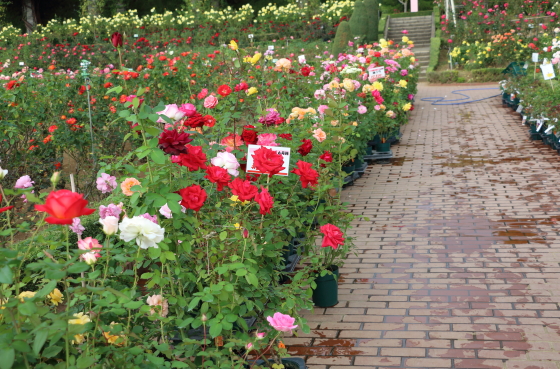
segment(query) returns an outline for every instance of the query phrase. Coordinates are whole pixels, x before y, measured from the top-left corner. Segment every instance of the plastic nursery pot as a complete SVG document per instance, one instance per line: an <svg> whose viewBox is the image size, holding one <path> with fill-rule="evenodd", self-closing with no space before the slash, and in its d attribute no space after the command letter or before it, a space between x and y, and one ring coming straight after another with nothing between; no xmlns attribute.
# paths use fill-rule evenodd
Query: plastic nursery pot
<svg viewBox="0 0 560 369"><path fill-rule="evenodd" d="M349 163L343 166L342 165L342 170L348 174L349 176L354 170L354 165L353 163Z"/></svg>
<svg viewBox="0 0 560 369"><path fill-rule="evenodd" d="M300 358L287 358L285 359L281 359L282 364L283 364L285 369L306 369L306 366L304 360ZM259 360L254 363L257 365L263 366L266 363L262 360ZM268 367L266 368L272 368L272 366ZM249 368L249 365L245 367ZM271 361L271 365L273 364Z"/></svg>
<svg viewBox="0 0 560 369"><path fill-rule="evenodd" d="M356 157L354 163L354 167L356 170L361 168L363 166L364 162L362 157Z"/></svg>
<svg viewBox="0 0 560 369"><path fill-rule="evenodd" d="M373 148L371 146L367 146L366 149L366 155L372 155L373 153Z"/></svg>
<svg viewBox="0 0 560 369"><path fill-rule="evenodd" d="M313 291L312 299L315 306L320 307L331 307L338 304L338 283L339 271L338 266L332 266L328 269L332 271L332 274L327 274L323 276L318 276L315 280L317 287Z"/></svg>
<svg viewBox="0 0 560 369"><path fill-rule="evenodd" d="M379 152L388 152L390 151L390 147L391 145L389 141L384 142L386 143L380 143L376 145L376 151Z"/></svg>

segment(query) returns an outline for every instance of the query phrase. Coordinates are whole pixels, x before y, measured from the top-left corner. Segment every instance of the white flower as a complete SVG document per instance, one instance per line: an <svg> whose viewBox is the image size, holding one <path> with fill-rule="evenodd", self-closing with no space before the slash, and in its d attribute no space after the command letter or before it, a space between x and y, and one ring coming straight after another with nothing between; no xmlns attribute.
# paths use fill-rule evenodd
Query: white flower
<svg viewBox="0 0 560 369"><path fill-rule="evenodd" d="M166 202L166 204L159 209L160 214L161 214L168 219L172 218L173 216L171 211L169 207Z"/></svg>
<svg viewBox="0 0 560 369"><path fill-rule="evenodd" d="M118 229L118 218L114 216L107 216L103 219L100 219L99 222L103 227L103 232L107 235L109 236L117 233Z"/></svg>
<svg viewBox="0 0 560 369"><path fill-rule="evenodd" d="M139 247L145 249L152 247L158 248L157 243L161 242L164 238L164 233L165 229L145 218L140 216L136 216L132 218L124 218L119 226L120 234L120 238L125 241L130 241L136 238L136 242Z"/></svg>
<svg viewBox="0 0 560 369"><path fill-rule="evenodd" d="M87 265L94 265L97 259L95 252L87 252L83 254L82 253L81 257L85 263L89 264Z"/></svg>
<svg viewBox="0 0 560 369"><path fill-rule="evenodd" d="M2 169L2 167L0 167L0 180L4 178L8 173L8 170L6 169Z"/></svg>
<svg viewBox="0 0 560 369"><path fill-rule="evenodd" d="M215 166L221 167L227 170L230 175L237 176L239 175L239 171L237 169L240 165L235 156L228 152L219 152L216 157L211 159L211 163Z"/></svg>

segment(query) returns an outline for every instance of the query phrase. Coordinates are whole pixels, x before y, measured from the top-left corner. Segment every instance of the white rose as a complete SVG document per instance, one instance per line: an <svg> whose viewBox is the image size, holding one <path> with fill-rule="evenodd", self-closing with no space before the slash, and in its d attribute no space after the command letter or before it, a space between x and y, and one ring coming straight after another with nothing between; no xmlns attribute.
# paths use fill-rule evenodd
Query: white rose
<svg viewBox="0 0 560 369"><path fill-rule="evenodd" d="M157 114L164 115L168 117L175 122L183 118L185 114L184 112L180 111L178 106L175 104L169 104L168 106L167 104L165 110L158 112L157 113ZM165 123L165 121L161 118L160 118L156 121L159 123Z"/></svg>
<svg viewBox="0 0 560 369"><path fill-rule="evenodd" d="M108 216L103 219L100 219L99 222L103 227L103 232L108 236L116 234L118 230L118 223L119 221L117 217L113 216Z"/></svg>
<svg viewBox="0 0 560 369"><path fill-rule="evenodd" d="M4 178L8 173L8 170L4 169L3 170L0 166L0 180Z"/></svg>
<svg viewBox="0 0 560 369"><path fill-rule="evenodd" d="M136 216L132 218L124 218L119 226L120 234L120 238L125 241L130 241L136 238L136 242L139 247L145 249L152 247L158 248L157 243L161 242L164 238L164 233L165 229L145 218L140 216Z"/></svg>
<svg viewBox="0 0 560 369"><path fill-rule="evenodd" d="M171 210L168 205L167 203L159 209L160 214L162 214L165 218L169 219L173 217Z"/></svg>
<svg viewBox="0 0 560 369"><path fill-rule="evenodd" d="M211 163L215 166L221 167L227 170L229 174L234 176L238 176L239 172L237 169L240 165L235 156L228 152L219 152L216 157L211 159Z"/></svg>

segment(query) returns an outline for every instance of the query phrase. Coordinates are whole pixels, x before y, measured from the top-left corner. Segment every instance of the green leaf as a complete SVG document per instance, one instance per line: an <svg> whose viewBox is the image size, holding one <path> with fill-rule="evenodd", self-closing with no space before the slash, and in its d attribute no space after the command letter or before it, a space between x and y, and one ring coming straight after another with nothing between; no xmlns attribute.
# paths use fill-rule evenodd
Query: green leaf
<svg viewBox="0 0 560 369"><path fill-rule="evenodd" d="M91 269L91 267L87 264L83 262L79 262L79 263L74 264L67 268L68 273L79 273L84 272L87 270Z"/></svg>
<svg viewBox="0 0 560 369"><path fill-rule="evenodd" d="M50 293L53 291L57 284L57 281L53 280L48 283L40 290L35 294L35 297L38 298L44 298Z"/></svg>
<svg viewBox="0 0 560 369"><path fill-rule="evenodd" d="M175 368L189 368L189 367L186 363L179 361L173 361L172 363L172 367Z"/></svg>
<svg viewBox="0 0 560 369"><path fill-rule="evenodd" d="M247 274L247 270L245 269L239 269L236 271L236 275L241 277L242 276L248 275Z"/></svg>
<svg viewBox="0 0 560 369"><path fill-rule="evenodd" d="M142 301L131 301L123 305L125 308L132 309L137 309L141 307L145 303Z"/></svg>
<svg viewBox="0 0 560 369"><path fill-rule="evenodd" d="M15 352L13 348L3 348L1 349L0 350L0 369L8 369L12 368L13 365L15 360Z"/></svg>
<svg viewBox="0 0 560 369"><path fill-rule="evenodd" d="M90 367L95 361L95 357L93 356L80 356L77 361L77 367L81 369Z"/></svg>
<svg viewBox="0 0 560 369"><path fill-rule="evenodd" d="M197 307L200 301L200 298L198 297L194 297L191 301L188 306L188 311L190 311Z"/></svg>
<svg viewBox="0 0 560 369"><path fill-rule="evenodd" d="M44 328L37 332L33 343L33 352L37 355L38 355L47 339L48 335L48 329Z"/></svg>
<svg viewBox="0 0 560 369"><path fill-rule="evenodd" d="M247 274L246 277L247 282L253 285L253 286L258 287L258 278L253 274Z"/></svg>
<svg viewBox="0 0 560 369"><path fill-rule="evenodd" d="M287 218L289 215L289 211L286 209L282 209L280 213L282 218Z"/></svg>
<svg viewBox="0 0 560 369"><path fill-rule="evenodd" d="M212 325L209 330L210 335L215 338L215 337L219 336L222 331L222 325L221 323L217 323L217 324Z"/></svg>
<svg viewBox="0 0 560 369"><path fill-rule="evenodd" d="M56 356L62 349L62 347L58 346L52 346L47 348L43 351L43 352L42 356L48 358Z"/></svg>
<svg viewBox="0 0 560 369"><path fill-rule="evenodd" d="M13 341L11 346L17 350L18 351L24 353L29 353L31 350L27 342L26 342L18 340L17 341Z"/></svg>
<svg viewBox="0 0 560 369"><path fill-rule="evenodd" d="M130 114L130 111L128 110L123 110L119 112L118 115L123 118L127 118Z"/></svg>
<svg viewBox="0 0 560 369"><path fill-rule="evenodd" d="M29 316L33 315L37 310L35 304L29 301L24 302L26 303L20 304L18 306L18 310L22 315Z"/></svg>
<svg viewBox="0 0 560 369"><path fill-rule="evenodd" d="M150 156L153 161L157 164L165 164L167 160L167 158L165 154L162 150L158 149L154 149L151 153Z"/></svg>
<svg viewBox="0 0 560 369"><path fill-rule="evenodd" d="M7 265L4 266L4 267L0 269L0 283L5 284L11 284L13 281L13 274L9 266Z"/></svg>
<svg viewBox="0 0 560 369"><path fill-rule="evenodd" d="M220 240L223 241L227 238L227 231L222 231L219 235Z"/></svg>
<svg viewBox="0 0 560 369"><path fill-rule="evenodd" d="M154 127L148 127L145 129L146 133L147 133L152 136L159 136L160 132L160 130L158 128Z"/></svg>
<svg viewBox="0 0 560 369"><path fill-rule="evenodd" d="M148 250L148 252L150 256L151 259L155 259L159 257L160 257L161 253L161 249L160 248L150 247Z"/></svg>
<svg viewBox="0 0 560 369"><path fill-rule="evenodd" d="M114 87L110 89L105 93L107 94L111 94L109 93L116 92L117 94L121 93L123 88L121 86L118 86Z"/></svg>

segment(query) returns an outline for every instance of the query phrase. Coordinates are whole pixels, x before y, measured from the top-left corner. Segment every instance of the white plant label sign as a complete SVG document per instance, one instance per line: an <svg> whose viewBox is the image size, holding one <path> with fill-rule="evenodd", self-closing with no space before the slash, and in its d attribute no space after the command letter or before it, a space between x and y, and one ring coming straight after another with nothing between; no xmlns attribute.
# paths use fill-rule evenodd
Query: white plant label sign
<svg viewBox="0 0 560 369"><path fill-rule="evenodd" d="M253 39L254 37L254 35L253 34L249 34L248 37L249 39Z"/></svg>
<svg viewBox="0 0 560 369"><path fill-rule="evenodd" d="M380 78L384 78L385 76L385 67L377 67L369 70L369 74L371 78L372 77L379 79Z"/></svg>
<svg viewBox="0 0 560 369"><path fill-rule="evenodd" d="M516 110L517 113L521 113L523 109L523 106L522 105L518 105L518 108Z"/></svg>
<svg viewBox="0 0 560 369"><path fill-rule="evenodd" d="M273 45L269 45L268 48L268 50L274 50L274 46Z"/></svg>
<svg viewBox="0 0 560 369"><path fill-rule="evenodd" d="M19 65L22 66L26 63L23 62L19 62Z"/></svg>
<svg viewBox="0 0 560 369"><path fill-rule="evenodd" d="M527 118L527 116L523 116L522 119L522 123L520 124L525 125Z"/></svg>
<svg viewBox="0 0 560 369"><path fill-rule="evenodd" d="M528 62L525 62L524 67L523 65L523 69L527 69L529 65Z"/></svg>
<svg viewBox="0 0 560 369"><path fill-rule="evenodd" d="M258 145L248 145L247 162L247 173L264 173L259 171L254 167L253 156L254 152L262 147L264 147L273 150L277 153L282 155L284 160L283 167L285 168L276 175L283 176L288 176L289 172L289 165L290 161L291 149L288 147L264 146Z"/></svg>
<svg viewBox="0 0 560 369"><path fill-rule="evenodd" d="M547 130L546 128L545 134L549 134L552 130L554 127L554 125L548 125Z"/></svg>
<svg viewBox="0 0 560 369"><path fill-rule="evenodd" d="M305 55L299 55L298 57L298 61L300 64L304 64L306 63L306 59Z"/></svg>
<svg viewBox="0 0 560 369"><path fill-rule="evenodd" d="M138 38L138 34L134 34L134 38Z"/></svg>
<svg viewBox="0 0 560 369"><path fill-rule="evenodd" d="M539 61L539 54L537 53L532 53L532 62L538 63L537 62Z"/></svg>
<svg viewBox="0 0 560 369"><path fill-rule="evenodd" d="M537 120L538 125L536 130L538 133L541 129L544 123L544 121L542 120Z"/></svg>
<svg viewBox="0 0 560 369"><path fill-rule="evenodd" d="M555 78L555 74L554 70L553 65L549 63L550 64L543 64L541 65L541 69L543 76L544 80L549 80Z"/></svg>

